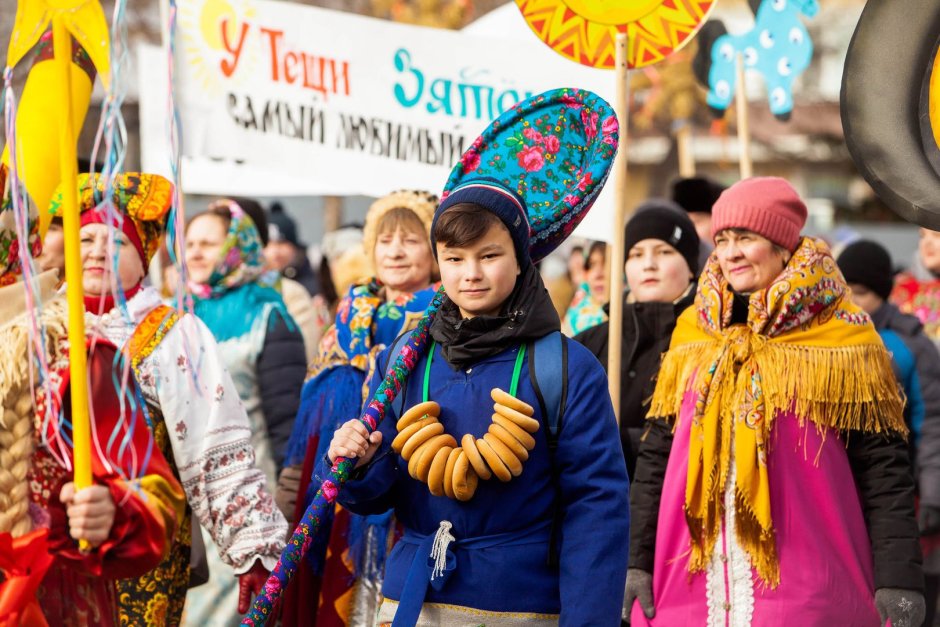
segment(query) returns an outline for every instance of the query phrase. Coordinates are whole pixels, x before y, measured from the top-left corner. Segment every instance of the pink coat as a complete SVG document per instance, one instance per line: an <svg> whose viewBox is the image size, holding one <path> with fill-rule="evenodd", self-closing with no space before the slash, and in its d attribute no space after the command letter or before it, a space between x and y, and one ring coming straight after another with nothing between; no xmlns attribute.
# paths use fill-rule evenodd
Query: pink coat
<svg viewBox="0 0 940 627"><path fill-rule="evenodd" d="M709 573L688 574L690 537L683 509L688 463L690 428L694 407L694 395L685 397L667 466L658 520L653 581L653 592L656 614L652 620L646 619L636 601L632 613L632 626L719 625L723 626L750 625L757 627L850 625L854 627L880 626L879 616L874 604L873 558L859 496L842 439L832 430L823 438L811 422L802 427L793 413L778 415L773 428L769 457L771 504L782 581L775 590L763 585L746 561L732 559L746 555L730 546L734 537L723 526L716 547L716 558Z"/></svg>

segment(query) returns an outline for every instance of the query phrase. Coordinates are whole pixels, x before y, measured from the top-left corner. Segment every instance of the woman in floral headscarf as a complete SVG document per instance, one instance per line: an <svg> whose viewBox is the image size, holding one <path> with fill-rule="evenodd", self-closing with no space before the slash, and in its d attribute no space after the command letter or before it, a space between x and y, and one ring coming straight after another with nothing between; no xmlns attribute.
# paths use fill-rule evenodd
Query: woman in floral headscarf
<svg viewBox="0 0 940 627"><path fill-rule="evenodd" d="M823 241L799 235L808 212L795 190L781 178L747 178L726 190L714 205L711 230L716 246L699 280L695 302L679 318L659 373L631 490L631 539L624 613L633 625L728 625L732 627L759 627L791 624L872 627L885 624L920 625L924 616L924 582L914 509L914 487L901 402L888 353L866 313L852 302L850 291Z"/></svg>
<svg viewBox="0 0 940 627"><path fill-rule="evenodd" d="M354 284L338 307L335 324L322 338L318 356L310 366L300 408L288 448L286 466L279 481L278 502L298 521L305 508L305 497L313 467L322 458L336 428L361 410L365 383L375 368L375 356L406 330L413 328L425 311L436 289L431 284L438 276L430 245L430 224L439 199L428 192L397 191L374 202L367 213L362 246L374 266L375 278ZM372 624L391 522L391 513L367 517L355 516L339 508L333 525L327 553L325 543L311 548L312 570L305 564L286 596L284 625L311 624L315 618L317 625ZM324 577L319 609L309 608L313 572Z"/></svg>
<svg viewBox="0 0 940 627"><path fill-rule="evenodd" d="M192 556L200 566L201 540L192 534L191 523L193 515L219 548L219 558L233 568L246 595L259 589L276 562L285 543L286 522L274 504L263 474L255 465L250 423L233 383L220 358L218 346L207 326L190 314L181 315L163 303L155 289L142 285L145 272L163 237L174 190L171 183L159 175L127 173L115 178L109 202L105 202L105 183L101 176L82 174L77 179L81 216L81 245L86 333L103 336L127 356L141 393L155 441L183 486L188 504L180 532L160 566L141 577L118 582L122 625L180 624L187 589L199 575L190 564ZM54 216L61 211L62 189L57 190L49 207Z"/></svg>
<svg viewBox="0 0 940 627"><path fill-rule="evenodd" d="M303 338L264 269L260 235L253 221L235 201L223 200L212 204L208 211L192 219L186 230L185 256L190 288L194 298L194 312L210 329L218 342L221 359L230 373L249 416L252 432L251 440L258 466L267 474L270 489L274 489L275 469L279 466L298 406L306 368ZM191 590L187 599L187 621L194 625L237 625L240 621L236 600L237 590L235 573L216 556L216 551L208 551L210 579L208 584ZM204 533L204 540L209 543L212 539Z"/></svg>

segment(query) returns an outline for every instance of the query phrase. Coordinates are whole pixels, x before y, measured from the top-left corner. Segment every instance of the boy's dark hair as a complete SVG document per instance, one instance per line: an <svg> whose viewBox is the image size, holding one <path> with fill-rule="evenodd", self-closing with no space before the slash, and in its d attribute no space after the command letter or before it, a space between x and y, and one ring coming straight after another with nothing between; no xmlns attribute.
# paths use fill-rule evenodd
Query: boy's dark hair
<svg viewBox="0 0 940 627"><path fill-rule="evenodd" d="M458 248L471 245L480 240L492 226L497 224L502 225L500 218L490 211L479 205L471 203L458 203L447 209L434 224L433 237L437 244L444 246Z"/></svg>

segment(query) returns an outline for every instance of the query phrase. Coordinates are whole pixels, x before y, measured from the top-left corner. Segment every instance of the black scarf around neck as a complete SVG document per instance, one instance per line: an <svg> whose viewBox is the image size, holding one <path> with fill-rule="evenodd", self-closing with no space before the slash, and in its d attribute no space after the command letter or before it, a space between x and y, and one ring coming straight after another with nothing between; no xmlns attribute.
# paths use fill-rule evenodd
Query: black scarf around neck
<svg viewBox="0 0 940 627"><path fill-rule="evenodd" d="M533 264L528 263L518 277L513 291L504 303L498 316L478 316L471 319L462 318L458 307L447 297L431 325L430 334L441 345L444 358L453 369L462 369L483 359L499 353L514 345L536 340L560 328L559 318L538 271Z"/></svg>

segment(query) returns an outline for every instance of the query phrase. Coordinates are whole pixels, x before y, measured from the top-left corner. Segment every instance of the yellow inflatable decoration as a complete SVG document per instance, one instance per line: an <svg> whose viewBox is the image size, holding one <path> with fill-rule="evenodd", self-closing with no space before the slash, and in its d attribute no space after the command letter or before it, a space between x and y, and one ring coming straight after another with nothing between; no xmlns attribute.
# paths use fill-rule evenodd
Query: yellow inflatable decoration
<svg viewBox="0 0 940 627"><path fill-rule="evenodd" d="M89 105L93 75L88 66L96 67L105 86L109 88L110 66L110 44L107 21L98 0L19 0L8 52L7 67L12 68L38 43L42 43L37 61L30 71L16 118L16 175L23 180L42 217L41 225L48 225L48 200L60 181L65 181L62 206L68 310L68 339L72 347L85 347L83 287L82 289L77 188L77 152L76 129L80 129ZM91 485L91 439L85 350L71 350L70 357L74 482L78 491ZM86 541L79 540L80 550L90 550ZM51 24L51 37L45 34Z"/></svg>
<svg viewBox="0 0 940 627"><path fill-rule="evenodd" d="M50 199L59 182L59 155L55 149L59 144L59 121L65 101L71 101L71 127L76 131L81 129L90 104L95 68L107 89L110 73L108 25L98 0L19 0L7 57L7 67L13 68L40 43L40 51L29 72L20 97L16 121L18 144L17 173L40 212L40 233L44 234L51 218L46 210ZM53 17L60 21L73 40L70 68L70 97L64 94L64 86L54 62L50 27ZM10 165L9 145L3 150L2 163Z"/></svg>

